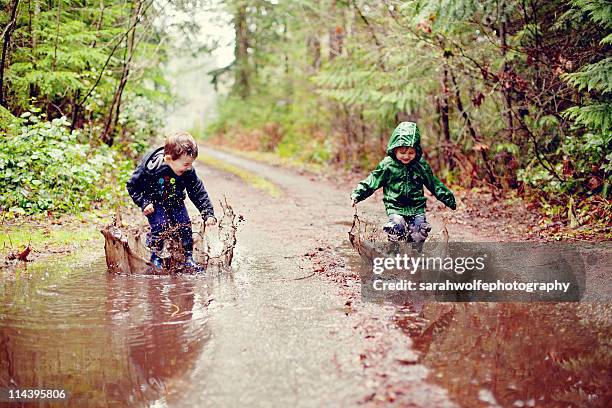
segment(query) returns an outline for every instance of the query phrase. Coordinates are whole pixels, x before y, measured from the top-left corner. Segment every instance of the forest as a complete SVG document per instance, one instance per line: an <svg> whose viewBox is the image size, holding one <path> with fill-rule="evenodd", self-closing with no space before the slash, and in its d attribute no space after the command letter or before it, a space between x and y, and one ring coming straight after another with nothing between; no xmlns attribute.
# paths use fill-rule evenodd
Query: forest
<svg viewBox="0 0 612 408"><path fill-rule="evenodd" d="M174 36L183 38L179 51L188 55L209 54L224 43L195 36L201 22L194 19L172 19L169 11L185 13L200 7L220 15L219 24L230 25L235 34L233 62L200 73L211 80L217 93L216 115L189 130L209 143L234 149L272 152L287 159L324 165L325 173L340 169L366 173L382 157L390 132L399 121L415 121L420 126L427 159L446 183L473 191L486 191L496 198L520 196L544 215L572 228L587 225L597 231L608 231L612 210L609 199L612 150L612 4L603 0L538 1L452 0L437 1L277 0L178 1L3 0L1 4L2 50L0 62L0 156L1 210L8 217L49 212L73 212L126 198L122 186L133 162L157 138L163 137L164 109L177 100L164 70Z"/></svg>

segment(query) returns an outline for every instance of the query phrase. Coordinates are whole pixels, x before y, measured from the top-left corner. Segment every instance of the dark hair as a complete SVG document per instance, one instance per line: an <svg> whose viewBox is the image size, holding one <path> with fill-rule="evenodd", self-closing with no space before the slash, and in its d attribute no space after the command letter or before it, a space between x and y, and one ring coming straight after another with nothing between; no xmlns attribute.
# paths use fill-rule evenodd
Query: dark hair
<svg viewBox="0 0 612 408"><path fill-rule="evenodd" d="M187 132L179 131L168 135L165 141L164 154L171 156L172 160L176 160L185 155L195 158L198 156L198 147L192 135Z"/></svg>

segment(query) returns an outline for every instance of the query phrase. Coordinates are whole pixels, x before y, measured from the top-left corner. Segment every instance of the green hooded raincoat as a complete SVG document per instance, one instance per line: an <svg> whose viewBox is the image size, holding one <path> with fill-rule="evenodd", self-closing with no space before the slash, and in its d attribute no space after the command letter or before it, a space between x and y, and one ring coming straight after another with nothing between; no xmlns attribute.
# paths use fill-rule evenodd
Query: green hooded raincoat
<svg viewBox="0 0 612 408"><path fill-rule="evenodd" d="M414 122L402 122L395 129L392 134L387 147L387 155L370 174L365 180L361 181L352 193L351 197L358 202L364 200L375 192L378 188L383 187L383 200L387 215L396 214L410 217L425 213L426 201L423 190L423 184L440 201L450 208L455 209L456 205L453 193L434 175L430 166L422 156L422 151L420 143L420 131ZM394 149L401 146L413 147L416 151L416 158L406 165L397 160L394 153Z"/></svg>

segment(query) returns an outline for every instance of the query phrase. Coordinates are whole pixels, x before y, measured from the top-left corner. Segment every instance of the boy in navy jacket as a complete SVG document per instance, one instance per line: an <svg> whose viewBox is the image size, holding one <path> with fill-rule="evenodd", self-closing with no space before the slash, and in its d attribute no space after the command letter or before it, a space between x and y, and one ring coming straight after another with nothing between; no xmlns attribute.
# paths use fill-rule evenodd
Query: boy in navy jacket
<svg viewBox="0 0 612 408"><path fill-rule="evenodd" d="M192 166L198 154L197 144L191 135L186 132L177 132L167 137L164 146L156 149L145 156L137 167L127 185L127 189L131 198L142 210L149 222L151 230L147 238L147 245L152 249L151 262L156 269L162 269L162 260L157 254L163 247L163 239L167 232L174 229L178 231L185 254L185 266L198 272L203 272L203 268L193 260L193 239L190 219L184 202L186 190L189 197L201 214L207 225L214 225L216 221L212 204L205 188Z"/></svg>

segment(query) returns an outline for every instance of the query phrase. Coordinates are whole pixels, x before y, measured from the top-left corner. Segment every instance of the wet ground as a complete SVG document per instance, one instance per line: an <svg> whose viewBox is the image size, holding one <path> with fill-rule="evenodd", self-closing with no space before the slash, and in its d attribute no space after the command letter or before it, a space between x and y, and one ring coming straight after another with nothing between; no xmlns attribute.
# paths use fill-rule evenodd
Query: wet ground
<svg viewBox="0 0 612 408"><path fill-rule="evenodd" d="M461 406L469 407L606 406L610 399L612 339L610 305L540 304L427 304L418 316L409 308L360 301L358 280L352 270L355 260L347 241L353 213L348 196L349 187L336 186L262 164L211 151L214 157L266 177L280 188L283 196L274 198L243 183L239 178L204 167L198 170L211 196L217 201L224 195L245 220L239 231L233 271L197 276L120 276L107 274L102 252L76 265L68 259L0 283L0 387L20 386L68 389L71 403L57 402L52 406L171 406L325 406L386 405L432 407ZM373 218L384 218L382 204L375 197L358 208ZM451 237L490 241L472 230L448 228ZM443 234L443 216L429 217L437 234Z"/></svg>

